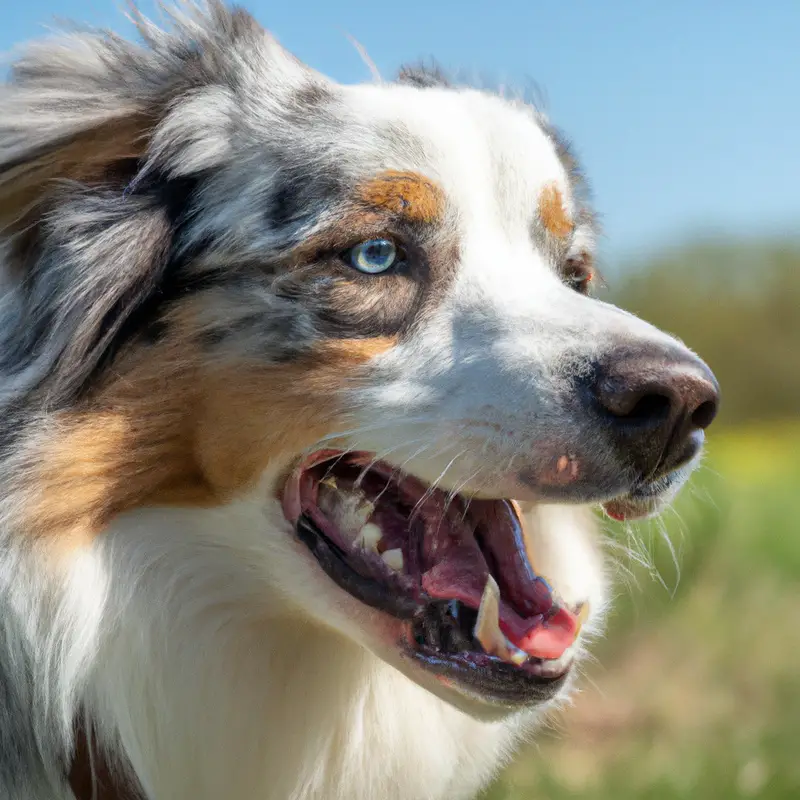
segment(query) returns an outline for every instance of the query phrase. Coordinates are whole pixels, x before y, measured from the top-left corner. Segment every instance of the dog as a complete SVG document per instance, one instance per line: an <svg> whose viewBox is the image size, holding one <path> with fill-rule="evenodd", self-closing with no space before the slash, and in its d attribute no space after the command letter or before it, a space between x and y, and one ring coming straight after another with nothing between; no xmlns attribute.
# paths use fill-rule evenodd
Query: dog
<svg viewBox="0 0 800 800"><path fill-rule="evenodd" d="M295 59L247 13L213 1L175 10L163 29L138 15L136 43L102 31L71 30L28 46L16 59L0 96L0 227L3 241L0 322L0 796L13 800L128 798L163 800L453 800L473 798L552 708L568 697L587 643L601 631L609 584L591 506L623 520L655 513L668 503L696 465L718 404L718 384L708 367L682 343L593 295L596 224L585 180L565 138L530 103L454 82L438 67L406 66L395 80L340 86Z"/></svg>

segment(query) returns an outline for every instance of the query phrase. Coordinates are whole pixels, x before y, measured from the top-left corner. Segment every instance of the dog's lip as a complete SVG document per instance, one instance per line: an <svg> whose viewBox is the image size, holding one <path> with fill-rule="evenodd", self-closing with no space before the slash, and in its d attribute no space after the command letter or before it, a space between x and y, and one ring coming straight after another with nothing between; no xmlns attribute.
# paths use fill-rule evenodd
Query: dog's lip
<svg viewBox="0 0 800 800"><path fill-rule="evenodd" d="M645 518L655 512L658 503L651 499L638 499L629 495L601 503L602 508L609 517L616 521L630 521Z"/></svg>
<svg viewBox="0 0 800 800"><path fill-rule="evenodd" d="M601 506L608 516L617 521L631 521L646 518L658 512L663 503L663 498L669 495L672 487L678 479L680 469L657 480L648 481L638 484L626 494L603 502Z"/></svg>
<svg viewBox="0 0 800 800"><path fill-rule="evenodd" d="M406 657L433 676L447 689L477 700L481 703L517 709L552 700L564 686L574 669L574 657L565 658L561 664L550 662L531 663L522 668L512 665L493 656L474 654L470 656L444 655L426 647L405 648Z"/></svg>

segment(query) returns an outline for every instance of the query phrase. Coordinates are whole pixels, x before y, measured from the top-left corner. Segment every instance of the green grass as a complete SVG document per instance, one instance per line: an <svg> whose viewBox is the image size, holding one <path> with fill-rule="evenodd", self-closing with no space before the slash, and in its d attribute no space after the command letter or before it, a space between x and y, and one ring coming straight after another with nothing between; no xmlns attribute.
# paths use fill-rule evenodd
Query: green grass
<svg viewBox="0 0 800 800"><path fill-rule="evenodd" d="M485 800L520 800L524 798L614 800L629 798L725 800L755 797L772 800L800 798L800 423L731 430L710 439L708 461L663 521L635 528L609 527L615 540L630 546L643 542L656 570L621 559L633 574L622 584L607 638L596 650L600 663L590 667L575 705L554 719L553 730L538 736L535 748L521 754L485 796ZM679 579L672 550L678 551Z"/></svg>

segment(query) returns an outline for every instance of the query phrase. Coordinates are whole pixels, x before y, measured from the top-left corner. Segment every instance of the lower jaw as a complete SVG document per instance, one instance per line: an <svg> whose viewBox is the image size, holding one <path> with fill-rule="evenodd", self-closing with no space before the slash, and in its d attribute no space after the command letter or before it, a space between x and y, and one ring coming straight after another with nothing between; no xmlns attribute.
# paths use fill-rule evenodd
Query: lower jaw
<svg viewBox="0 0 800 800"><path fill-rule="evenodd" d="M486 721L502 719L512 713L535 707L553 700L564 688L571 674L577 649L577 641L557 659L543 659L529 658L522 667L478 651L466 651L459 653L446 653L415 641L414 630L420 609L409 607L399 612L402 616L372 606L381 619L382 645L373 653L449 704L474 717ZM328 579L335 583L357 603L363 603L347 589L340 574L334 574L317 558L317 564L326 572ZM298 528L305 531L301 539L309 547L308 529L302 520Z"/></svg>
<svg viewBox="0 0 800 800"><path fill-rule="evenodd" d="M557 677L540 680L534 685L527 683L516 691L513 683L516 667L509 667L511 681L486 680L466 670L454 670L451 665L441 665L435 653L429 656L423 651L412 651L396 646L377 649L370 648L371 655L399 673L422 691L434 696L446 706L478 721L490 724L507 720L518 715L541 712L567 694L572 686L575 672L574 665L567 668Z"/></svg>
<svg viewBox="0 0 800 800"><path fill-rule="evenodd" d="M436 594L408 595L407 591L392 591L385 579L370 583L353 570L337 533L329 530L329 523L305 512L303 502L285 503L285 510L301 541L307 546L329 578L354 599L381 612L379 626L384 630L384 644L376 654L436 695L476 717L490 719L545 703L557 695L569 678L575 650L573 638L580 626L565 640L560 626L575 618L576 613L556 604L543 623L547 631L540 630L541 622L532 622L534 635L557 636L562 643L554 657L537 657L536 652L545 655L541 645L526 645L527 652L519 649L500 633L495 609L493 625L478 624L471 601L437 599ZM488 631L488 641L480 631ZM486 641L492 642L490 649L486 650ZM498 584L490 579L495 592ZM494 608L501 599L497 593ZM453 603L457 610L450 616ZM387 642L386 633L394 640Z"/></svg>
<svg viewBox="0 0 800 800"><path fill-rule="evenodd" d="M461 664L443 660L440 654L433 650L421 648L409 652L408 656L429 674L434 676L442 688L451 695L457 692L473 704L485 709L493 709L495 714L526 709L551 701L563 690L571 675L574 661L574 653L569 653L554 661L533 663L524 670L504 662L496 662L489 671L483 672L474 663Z"/></svg>

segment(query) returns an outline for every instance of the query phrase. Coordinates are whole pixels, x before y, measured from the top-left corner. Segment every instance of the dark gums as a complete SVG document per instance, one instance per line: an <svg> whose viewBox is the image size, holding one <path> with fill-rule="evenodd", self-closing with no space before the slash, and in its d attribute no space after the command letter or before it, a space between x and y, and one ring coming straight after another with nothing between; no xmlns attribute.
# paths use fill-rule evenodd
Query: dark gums
<svg viewBox="0 0 800 800"><path fill-rule="evenodd" d="M390 614L400 619L411 619L420 612L420 605L414 600L394 591L388 586L360 574L347 563L345 553L333 542L305 515L301 515L296 524L297 535L309 549L329 577L343 589L365 604Z"/></svg>

